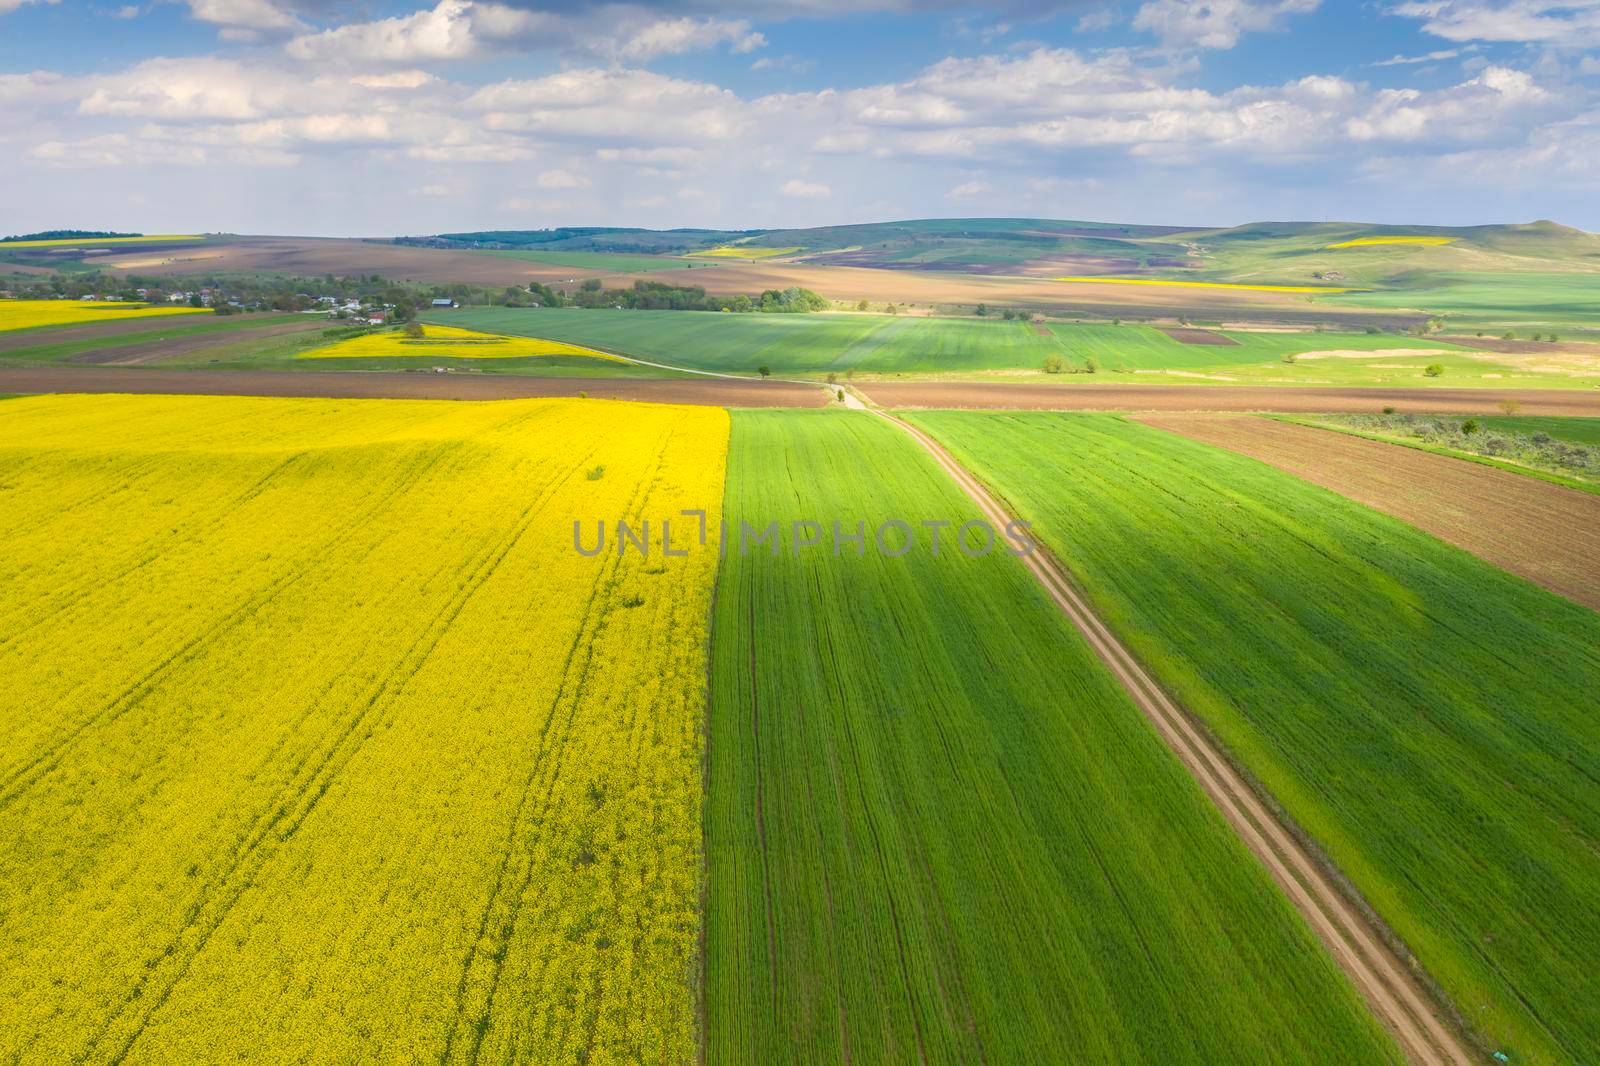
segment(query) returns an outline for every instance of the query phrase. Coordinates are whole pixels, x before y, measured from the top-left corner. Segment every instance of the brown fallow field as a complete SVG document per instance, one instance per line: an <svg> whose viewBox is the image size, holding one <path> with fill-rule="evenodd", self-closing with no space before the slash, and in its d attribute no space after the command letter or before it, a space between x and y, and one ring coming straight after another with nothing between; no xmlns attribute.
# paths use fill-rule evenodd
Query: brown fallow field
<svg viewBox="0 0 1600 1066"><path fill-rule="evenodd" d="M231 370L178 370L113 367L0 367L0 394L103 393L293 397L482 400L543 397L577 397L736 407L823 407L830 401L821 387L789 382L723 378L677 379L546 378L515 375L415 372L335 372L301 373Z"/></svg>
<svg viewBox="0 0 1600 1066"><path fill-rule="evenodd" d="M1395 517L1580 604L1600 610L1600 495L1554 484L1511 471L1329 430L1247 415L1159 414L1135 416L1143 423L1246 455Z"/></svg>

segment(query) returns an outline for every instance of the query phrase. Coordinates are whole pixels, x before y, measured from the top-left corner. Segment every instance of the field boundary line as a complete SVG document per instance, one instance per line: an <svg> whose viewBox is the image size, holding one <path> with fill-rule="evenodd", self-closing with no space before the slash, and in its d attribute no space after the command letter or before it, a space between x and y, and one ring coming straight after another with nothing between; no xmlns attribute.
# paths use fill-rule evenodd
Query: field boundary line
<svg viewBox="0 0 1600 1066"><path fill-rule="evenodd" d="M1217 744L1158 685L1088 604L1061 564L1035 541L1033 551L1021 559L1119 682L1245 844L1264 866L1411 1061L1420 1064L1466 1064L1477 1060L1431 1004L1427 992L1312 853L1281 821ZM1013 517L994 494L926 431L878 409L876 413L902 429L924 448L996 527L1004 527Z"/></svg>

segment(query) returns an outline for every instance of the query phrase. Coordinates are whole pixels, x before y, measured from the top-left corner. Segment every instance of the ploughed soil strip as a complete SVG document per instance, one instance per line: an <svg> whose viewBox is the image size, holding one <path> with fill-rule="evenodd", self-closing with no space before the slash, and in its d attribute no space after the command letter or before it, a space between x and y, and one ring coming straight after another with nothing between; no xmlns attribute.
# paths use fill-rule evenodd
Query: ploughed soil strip
<svg viewBox="0 0 1600 1066"><path fill-rule="evenodd" d="M1243 454L1393 516L1578 603L1600 611L1600 496L1473 462L1332 431L1261 418L1220 415L1173 414L1137 416L1140 422Z"/></svg>
<svg viewBox="0 0 1600 1066"><path fill-rule="evenodd" d="M1415 978L1339 890L1330 874L1271 812L1215 744L1149 676L1133 656L1088 605L1060 563L1037 547L1022 559L1121 684L1249 848L1256 855L1365 998L1376 1016L1392 1031L1410 1061L1425 1064L1474 1062L1463 1043L1437 1015ZM917 440L964 490L990 523L1002 528L1013 517L986 487L925 431L885 414Z"/></svg>
<svg viewBox="0 0 1600 1066"><path fill-rule="evenodd" d="M102 367L0 367L0 393L113 393L227 395L278 397L372 398L482 400L541 397L574 397L583 394L596 398L737 407L823 407L829 396L822 388L796 383L708 378L703 380L629 379L389 372L295 372L143 369Z"/></svg>
<svg viewBox="0 0 1600 1066"><path fill-rule="evenodd" d="M1584 341L1539 341L1446 335L1440 335L1439 340L1464 347L1501 354L1543 354L1562 353L1600 355L1600 343Z"/></svg>
<svg viewBox="0 0 1600 1066"><path fill-rule="evenodd" d="M1238 346L1238 341L1225 335L1202 329L1171 327L1158 327L1162 333L1174 340L1185 344L1205 346Z"/></svg>
<svg viewBox="0 0 1600 1066"><path fill-rule="evenodd" d="M98 365L127 366L144 364L218 348L287 334L327 330L331 325L325 317L308 317L299 321L248 328L163 336L81 352L66 359L68 363Z"/></svg>
<svg viewBox="0 0 1600 1066"><path fill-rule="evenodd" d="M1387 406L1406 413L1499 414L1503 400L1516 400L1520 415L1600 416L1600 390L1510 390L1433 388L1291 387L1206 385L1029 384L1013 382L891 381L855 385L878 405L891 408L1137 411L1261 411L1286 413L1379 412Z"/></svg>

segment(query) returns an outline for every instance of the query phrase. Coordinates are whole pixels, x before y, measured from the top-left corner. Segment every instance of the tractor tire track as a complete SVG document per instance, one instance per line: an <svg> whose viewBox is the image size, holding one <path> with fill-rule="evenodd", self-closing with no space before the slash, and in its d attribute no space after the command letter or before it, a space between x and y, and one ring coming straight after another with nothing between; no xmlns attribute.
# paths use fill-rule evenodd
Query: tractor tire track
<svg viewBox="0 0 1600 1066"><path fill-rule="evenodd" d="M319 754L309 751L275 798L265 804L241 840L231 865L216 879L208 894L193 905L184 925L164 951L155 956L123 1007L109 1018L90 1043L83 1057L92 1055L136 1004L143 1009L107 1061L121 1063L254 881L254 875L264 868L311 814L343 769L371 736L398 692L423 668L461 610L523 536L560 479L556 479L519 514L508 535L488 545L459 569L467 575L452 596L440 607L400 659L399 667L373 687L368 697ZM179 953L184 948L174 971L157 992L146 994L146 986L154 980L163 961Z"/></svg>

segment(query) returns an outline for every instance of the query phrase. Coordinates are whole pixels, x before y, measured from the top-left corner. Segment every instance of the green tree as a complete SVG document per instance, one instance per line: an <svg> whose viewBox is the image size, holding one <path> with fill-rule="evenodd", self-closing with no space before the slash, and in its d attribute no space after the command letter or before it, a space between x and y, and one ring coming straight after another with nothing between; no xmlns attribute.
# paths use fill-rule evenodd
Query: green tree
<svg viewBox="0 0 1600 1066"><path fill-rule="evenodd" d="M1056 354L1052 354L1045 357L1042 364L1042 369L1045 374L1058 374L1062 373L1065 365L1062 357Z"/></svg>
<svg viewBox="0 0 1600 1066"><path fill-rule="evenodd" d="M1424 371L1425 375L1431 378L1436 378L1442 376L1444 369L1443 365L1438 363L1428 364Z"/></svg>

